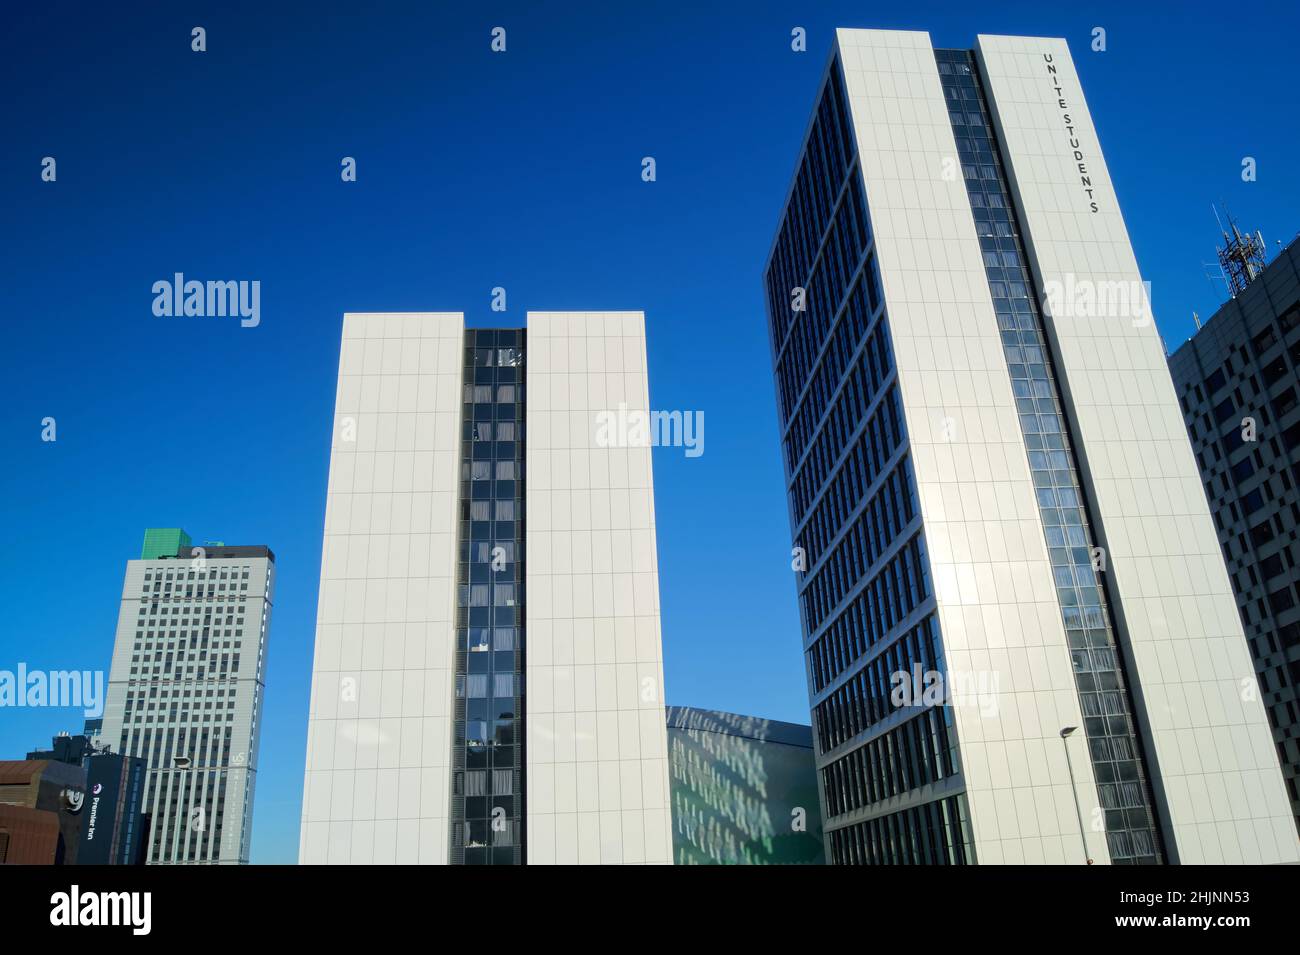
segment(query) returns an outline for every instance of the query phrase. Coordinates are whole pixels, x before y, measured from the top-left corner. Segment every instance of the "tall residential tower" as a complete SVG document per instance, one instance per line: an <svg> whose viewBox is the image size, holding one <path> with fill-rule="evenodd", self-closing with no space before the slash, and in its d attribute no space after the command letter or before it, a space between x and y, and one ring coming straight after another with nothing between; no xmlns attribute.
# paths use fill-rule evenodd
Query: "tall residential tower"
<svg viewBox="0 0 1300 955"><path fill-rule="evenodd" d="M648 413L644 318L640 312L528 313L526 329L466 329L461 313L347 314L344 321L325 523L300 849L303 863L523 864L672 862L650 446L612 440L602 427L610 413Z"/></svg>
<svg viewBox="0 0 1300 955"><path fill-rule="evenodd" d="M275 581L274 554L265 546L194 545L180 529L149 529L141 556L127 565L100 741L118 753L144 759L148 768L141 811L149 816L148 864L236 864L248 862L266 668L266 652Z"/></svg>
<svg viewBox="0 0 1300 955"><path fill-rule="evenodd" d="M974 50L935 50L927 33L839 29L764 276L794 541L806 566L798 582L829 861L838 863L1273 862L1300 858L1262 705L1241 687L1254 673L1148 301L1069 49L1060 39L980 36Z"/></svg>

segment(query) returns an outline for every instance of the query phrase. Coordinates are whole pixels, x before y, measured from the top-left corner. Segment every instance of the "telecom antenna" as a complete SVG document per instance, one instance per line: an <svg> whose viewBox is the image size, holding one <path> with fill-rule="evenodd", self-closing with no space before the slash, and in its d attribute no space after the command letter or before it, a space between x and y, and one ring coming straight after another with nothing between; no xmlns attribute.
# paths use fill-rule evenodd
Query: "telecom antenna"
<svg viewBox="0 0 1300 955"><path fill-rule="evenodd" d="M1218 247L1218 259L1231 295L1234 299L1261 273L1266 264L1266 246L1260 233L1243 235L1229 214L1228 227L1231 232L1224 228L1215 208L1215 213L1223 239L1223 245Z"/></svg>

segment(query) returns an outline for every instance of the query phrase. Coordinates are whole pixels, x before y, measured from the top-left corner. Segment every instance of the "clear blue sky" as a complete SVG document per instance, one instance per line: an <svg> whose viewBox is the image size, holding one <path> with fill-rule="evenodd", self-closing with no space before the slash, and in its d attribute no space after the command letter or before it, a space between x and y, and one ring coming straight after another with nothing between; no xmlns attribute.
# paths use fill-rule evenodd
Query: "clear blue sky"
<svg viewBox="0 0 1300 955"><path fill-rule="evenodd" d="M1149 12L1146 4L909 4L885 8L859 1L797 4L347 4L339 13L312 5L56 4L7 9L1 44L0 208L5 210L0 275L0 375L1 669L108 668L124 567L148 526L184 526L196 538L271 545L279 561L252 854L256 862L295 861L330 428L341 317L345 310L463 310L474 324L520 324L530 309L643 309L647 315L652 406L705 411L705 455L656 450L655 473L668 701L806 723L807 711L760 274L835 25L929 30L938 45L970 47L977 32L1064 36L1070 40L1163 334L1172 349L1224 298L1205 273L1217 239L1210 203L1221 200L1271 244L1300 230L1294 12L1251 4L1256 28L1237 10L1180 2L1175 13ZM262 323L153 317L151 285L179 270L196 279L260 279ZM81 722L75 710L0 710L0 757L14 758ZM489 30L507 27L508 53L489 52ZM791 27L808 29L809 53L790 52ZM341 157L357 157L359 182L340 182ZM489 312L492 287L508 289L508 313ZM207 27L208 53L190 52L192 26ZM41 157L57 158L57 183L40 182ZM658 182L640 181L640 158L657 158ZM58 442L41 443L40 420L57 418ZM1242 157L1258 159L1258 182L1241 182ZM1088 50L1093 26L1107 29L1107 52Z"/></svg>

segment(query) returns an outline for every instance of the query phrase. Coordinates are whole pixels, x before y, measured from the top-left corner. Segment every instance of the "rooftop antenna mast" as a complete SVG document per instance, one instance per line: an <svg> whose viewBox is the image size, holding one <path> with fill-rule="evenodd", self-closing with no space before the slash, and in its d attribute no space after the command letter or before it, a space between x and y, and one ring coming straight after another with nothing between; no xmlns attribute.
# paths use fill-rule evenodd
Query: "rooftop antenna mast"
<svg viewBox="0 0 1300 955"><path fill-rule="evenodd" d="M1228 219L1228 229L1225 229L1216 208L1212 205L1223 240L1223 245L1218 247L1218 260L1230 293L1234 299L1262 272L1266 264L1266 246L1259 232L1243 234L1229 214Z"/></svg>

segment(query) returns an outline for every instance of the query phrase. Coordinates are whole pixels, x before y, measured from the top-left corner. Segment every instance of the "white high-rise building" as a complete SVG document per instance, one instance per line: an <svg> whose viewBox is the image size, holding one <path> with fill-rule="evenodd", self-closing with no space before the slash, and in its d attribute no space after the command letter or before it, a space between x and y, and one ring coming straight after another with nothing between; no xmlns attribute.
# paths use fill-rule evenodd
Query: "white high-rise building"
<svg viewBox="0 0 1300 955"><path fill-rule="evenodd" d="M980 36L973 50L935 50L927 33L839 29L768 264L766 286L794 541L807 562L798 583L829 860L834 862L1009 863L1294 863L1300 854L1243 631L1144 287L1070 51L1061 39Z"/></svg>
<svg viewBox="0 0 1300 955"><path fill-rule="evenodd" d="M525 329L466 329L461 313L347 314L344 320L326 513L300 844L301 863L535 864L671 862L667 756L650 447L611 442L601 431L602 411L649 412L644 320L641 312L531 313Z"/></svg>
<svg viewBox="0 0 1300 955"><path fill-rule="evenodd" d="M149 815L147 862L151 864L246 864L249 860L262 709L264 703L267 643L275 584L275 558L267 546L194 545L182 529L147 529L140 559L127 562L100 741L114 752L145 759L148 772L140 811Z"/></svg>

